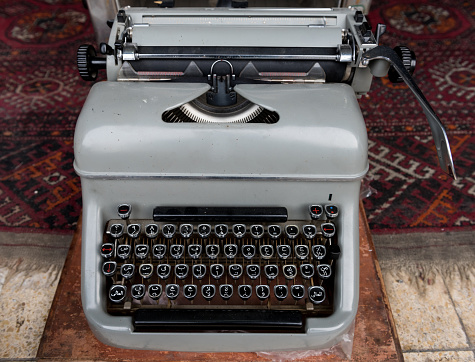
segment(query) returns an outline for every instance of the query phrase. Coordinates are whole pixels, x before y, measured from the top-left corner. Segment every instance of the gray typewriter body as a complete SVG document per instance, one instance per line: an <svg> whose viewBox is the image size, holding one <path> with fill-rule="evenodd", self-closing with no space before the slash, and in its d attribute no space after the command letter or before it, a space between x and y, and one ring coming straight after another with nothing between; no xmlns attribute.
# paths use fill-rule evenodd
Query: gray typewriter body
<svg viewBox="0 0 475 362"><path fill-rule="evenodd" d="M353 9L288 10L264 9L141 9L128 9L113 24L106 61L108 80L93 86L78 120L75 136L75 169L81 178L83 193L82 302L87 320L95 335L104 343L123 348L187 351L244 351L318 349L330 347L339 341L352 325L358 307L359 249L358 214L360 181L368 170L366 129L357 101L358 96L368 91L372 78L368 64L363 64L363 53L377 47L375 37L364 38L361 28L362 21ZM159 266L166 262L175 267L188 263L190 268L198 261L184 253L184 257L156 256L156 244L166 243L170 249L176 245L164 233L169 222L177 227L177 236L183 224L191 224L192 234L179 237L185 248L191 243L219 243L222 253L226 243L239 243L231 229L236 222L245 224L248 239L258 248L264 243L275 251L279 242L293 239L291 225L301 229L307 224L316 224L316 238L329 248L333 237L322 237L324 222L331 223L337 231L338 254L331 262L331 291L326 291L330 312L318 314L319 302L309 296L325 277L302 278L297 282L287 277L276 282L262 276L242 282L234 280L227 281L237 295L240 284L248 284L254 294L258 285L279 286L288 291L296 283L303 286L301 296L292 298L290 292L277 300L273 294L256 302L236 297L228 300L222 296L218 279L180 281L177 273L169 278L157 276ZM213 89L214 83L196 81L197 70L190 71L194 81L180 80L176 73L153 70L137 71L139 62L152 58L146 45L156 51L182 46L185 52L194 46L202 49L192 54L162 54L161 58L180 59L198 63L202 56L232 64L239 56L220 57L203 53L207 47L240 48L303 48L331 49L330 55L319 51L312 71L258 72L258 81L233 84L233 93L279 116L277 122L206 121L168 122L163 115L194 100ZM159 310L163 317L182 309L196 314L205 309L228 312L241 311L291 311L304 314L297 329L280 328L278 323L267 328L228 328L212 323L206 328L193 328L193 321L175 330L173 321L162 328L151 310ZM183 210L203 207L229 211L235 208L285 209L285 220L254 222L246 216L244 221L221 214L217 222L195 215L192 222L180 216L161 219L154 210L162 206ZM175 297L169 285L182 291L190 284L198 285L198 293L205 293L203 285L214 285L215 296L207 299ZM309 211L312 205L330 205L338 207L338 217L323 216L323 221L315 221ZM341 81L329 82L328 72L319 62L344 63ZM230 226L227 236L202 237L199 230L201 223L211 226L212 235L217 224ZM295 265L313 264L312 269L324 264L311 251L306 258L296 258ZM243 257L243 262L263 265L274 263L257 251L255 259ZM232 257L199 261L210 267L219 261L227 269ZM278 243L270 233L272 223L278 223L283 231ZM133 212L122 219L116 215L119 204L131 207ZM135 263L135 277L124 276L122 265ZM264 237L249 235L254 224L263 224ZM122 245L130 245L131 256L115 259ZM251 78L252 71L241 65L241 78ZM131 223L141 229L139 237L128 230ZM136 247L146 245L147 255L138 256ZM151 284L160 290L160 297L152 298ZM151 236L148 227L154 224L161 232ZM299 236L308 247L312 251L312 239ZM121 235L114 235L110 225L119 225ZM153 272L143 274L141 264L146 264ZM137 297L134 290L143 286L145 293ZM107 273L104 266L117 268L115 274ZM122 298L114 300L116 284ZM282 272L289 259L276 266ZM146 310L143 321L136 310ZM114 255L102 255L109 247ZM262 58L253 53L256 65ZM276 55L263 51L269 59ZM345 43L349 33L353 41Z"/></svg>

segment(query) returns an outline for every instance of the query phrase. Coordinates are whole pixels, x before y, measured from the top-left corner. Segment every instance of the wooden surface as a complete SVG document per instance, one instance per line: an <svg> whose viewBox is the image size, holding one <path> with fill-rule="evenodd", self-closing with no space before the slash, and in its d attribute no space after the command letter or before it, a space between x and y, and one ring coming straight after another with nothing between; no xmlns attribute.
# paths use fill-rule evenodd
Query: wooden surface
<svg viewBox="0 0 475 362"><path fill-rule="evenodd" d="M37 356L38 360L82 360L119 361L140 360L147 361L266 361L270 359L255 353L192 353L159 351L126 350L107 346L98 341L89 329L81 306L80 289L81 223L80 221L71 245L38 351ZM352 355L351 359L355 361L380 361L403 360L399 342L384 288L371 236L363 209L360 204L360 301L356 319ZM298 358L299 361L334 360L341 360L343 356L338 353L329 355Z"/></svg>

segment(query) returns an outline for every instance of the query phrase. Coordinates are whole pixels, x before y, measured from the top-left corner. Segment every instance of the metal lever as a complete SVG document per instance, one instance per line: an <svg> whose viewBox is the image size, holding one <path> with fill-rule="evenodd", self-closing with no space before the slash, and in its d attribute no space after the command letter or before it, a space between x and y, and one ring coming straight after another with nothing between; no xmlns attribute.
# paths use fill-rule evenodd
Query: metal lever
<svg viewBox="0 0 475 362"><path fill-rule="evenodd" d="M404 66L402 61L393 49L386 46L377 46L363 54L362 59L363 65L368 65L373 61L378 59L387 61L398 73L416 97L423 110L429 123L435 143L440 165L443 171L455 179L456 177L452 156L449 143L445 129L443 125L435 112L432 108L420 89Z"/></svg>

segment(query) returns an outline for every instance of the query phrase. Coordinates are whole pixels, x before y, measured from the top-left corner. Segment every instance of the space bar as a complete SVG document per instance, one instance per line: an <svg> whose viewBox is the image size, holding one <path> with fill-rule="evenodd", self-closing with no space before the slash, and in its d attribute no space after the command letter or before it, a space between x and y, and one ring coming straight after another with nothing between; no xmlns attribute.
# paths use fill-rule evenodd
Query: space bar
<svg viewBox="0 0 475 362"><path fill-rule="evenodd" d="M297 330L303 328L303 319L302 314L298 311L263 310L223 309L137 309L134 314L134 326L136 332L151 332L163 330L191 330L208 330L212 329L229 330L263 330L275 328L289 330Z"/></svg>

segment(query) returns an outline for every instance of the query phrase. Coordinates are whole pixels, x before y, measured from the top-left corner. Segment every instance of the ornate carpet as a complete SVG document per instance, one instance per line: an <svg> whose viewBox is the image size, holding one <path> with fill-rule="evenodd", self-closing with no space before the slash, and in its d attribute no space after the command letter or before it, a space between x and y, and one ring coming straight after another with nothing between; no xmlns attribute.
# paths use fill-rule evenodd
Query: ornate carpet
<svg viewBox="0 0 475 362"><path fill-rule="evenodd" d="M473 111L475 98L474 3L466 1L375 1L369 17L374 26L381 21L389 27L382 39L383 44L392 46L403 44L412 48L417 54L419 64L414 77L448 130L458 176L455 182L440 171L428 125L415 99L405 86L390 84L386 78L374 80L371 92L360 103L368 126L370 170L364 186L364 201L371 229L377 233L473 229L475 222L473 203L475 192L475 144ZM73 171L73 135L76 118L92 84L79 79L75 63L77 47L83 43L94 43L94 36L88 13L78 0L28 0L22 1L0 0L0 73L3 80L0 84L0 231L69 233L73 231L81 211L80 181Z"/></svg>

